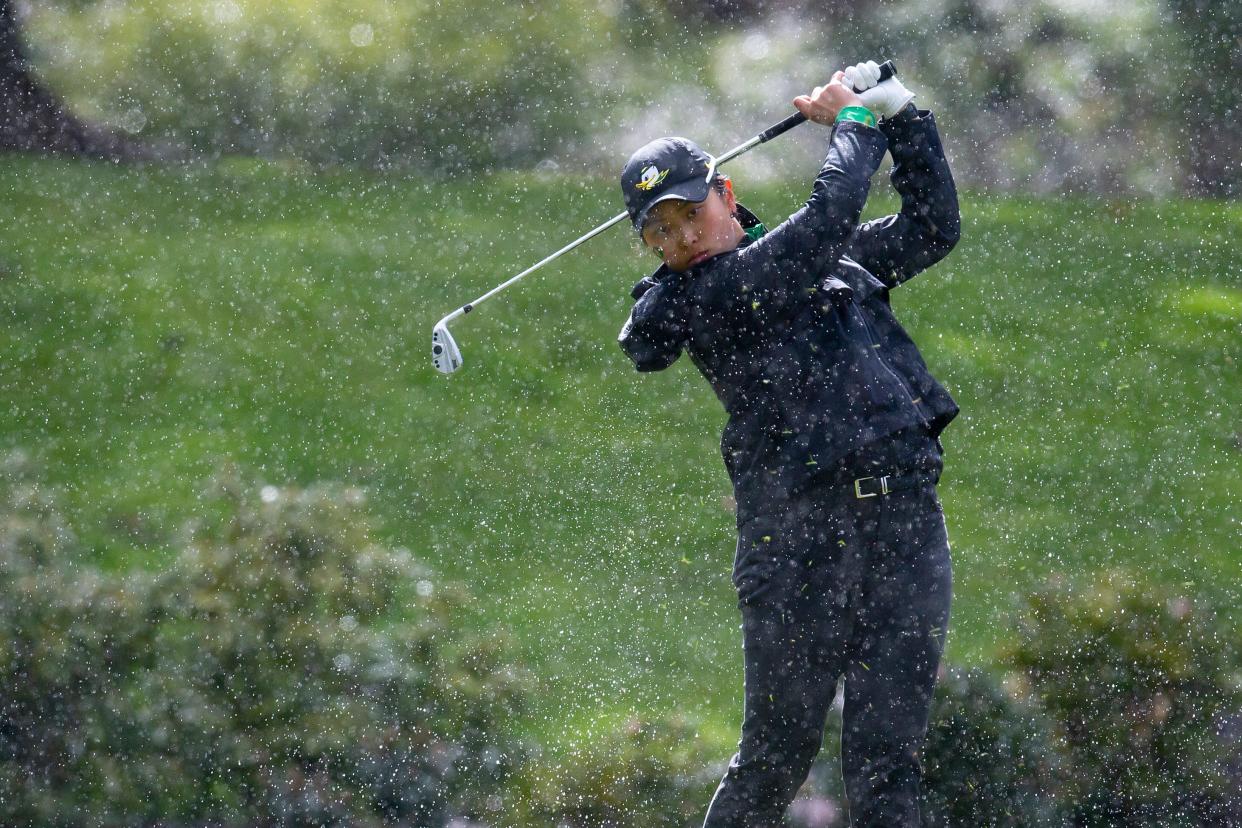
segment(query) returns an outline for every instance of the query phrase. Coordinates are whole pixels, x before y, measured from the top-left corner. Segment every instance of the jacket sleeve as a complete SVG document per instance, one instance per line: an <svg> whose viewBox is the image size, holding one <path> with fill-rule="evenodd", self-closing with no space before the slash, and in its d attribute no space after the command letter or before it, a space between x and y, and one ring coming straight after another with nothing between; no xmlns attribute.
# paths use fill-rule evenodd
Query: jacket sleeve
<svg viewBox="0 0 1242 828"><path fill-rule="evenodd" d="M882 122L880 128L887 136L893 164L890 178L903 203L899 213L870 221L860 226L846 254L890 288L897 286L945 257L958 241L960 234L960 217L956 189L932 114L910 105L899 114Z"/></svg>
<svg viewBox="0 0 1242 828"><path fill-rule="evenodd" d="M658 284L644 292L637 300L618 337L619 346L630 357L638 371L656 371L665 369L674 363L680 354L687 336L688 325L685 312L685 303L679 292L670 290L668 285Z"/></svg>
<svg viewBox="0 0 1242 828"><path fill-rule="evenodd" d="M741 250L731 283L724 285L724 299L743 302L757 310L769 302L776 309L785 307L793 296L804 296L817 285L845 251L855 231L870 188L870 179L878 168L887 147L886 136L876 128L849 121L836 124L833 128L825 161L814 183L812 194L804 206L768 233Z"/></svg>

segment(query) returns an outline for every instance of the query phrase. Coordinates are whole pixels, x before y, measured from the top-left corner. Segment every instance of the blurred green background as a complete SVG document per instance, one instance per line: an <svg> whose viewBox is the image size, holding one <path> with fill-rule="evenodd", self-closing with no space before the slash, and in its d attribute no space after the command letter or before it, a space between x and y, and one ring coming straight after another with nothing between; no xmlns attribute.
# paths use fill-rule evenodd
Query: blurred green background
<svg viewBox="0 0 1242 828"><path fill-rule="evenodd" d="M733 146L785 114L795 96L826 80L833 70L863 59L892 57L921 104L938 111L957 176L966 186L1032 192L1238 194L1242 133L1230 128L1242 99L1236 80L1242 69L1242 11L1237 3L1166 0L1099 2L1092 0L926 0L813 3L808 0L565 0L548 4L467 0L452 3L316 0L130 0L48 0L17 4L37 72L81 114L143 139L174 139L204 153L295 154L315 161L418 168L424 174L452 175L482 167L552 167L611 172L633 149L658 134L688 133L708 146ZM738 162L751 175L803 177L819 150L814 140L797 134L780 150Z"/></svg>
<svg viewBox="0 0 1242 828"><path fill-rule="evenodd" d="M688 360L661 374L639 376L613 341L629 307L628 287L648 266L625 233L610 234L535 275L455 328L466 366L447 379L428 364L428 331L439 316L609 215L611 180L496 172L462 186L356 172L302 172L271 162L235 160L204 169L138 170L11 158L0 162L5 243L1 382L6 398L2 443L36 453L94 559L111 570L161 566L220 458L231 458L274 484L337 480L367 488L384 537L473 591L472 624L509 628L548 690L525 723L551 742L577 739L597 722L673 706L705 717L721 745L733 738L740 704L740 642L730 576L734 531L717 443L724 414ZM956 563L956 601L947 659L985 666L1006 632L1013 603L1051 573L1078 578L1119 565L1238 606L1242 293L1235 276L1239 206L1214 202L1020 198L969 193L963 198L964 239L948 260L893 293L895 309L964 411L944 436L947 470L941 486ZM747 188L742 199L765 218L786 215L804 198L802 185ZM896 208L878 193L868 214Z"/></svg>
<svg viewBox="0 0 1242 828"><path fill-rule="evenodd" d="M1066 593L1085 593L1116 569L1216 609L1227 628L1242 624L1242 316L1239 95L1242 5L1171 0L1125 3L934 0L819 5L755 0L609 0L603 3L129 2L3 2L20 26L32 70L76 115L134 141L183 146L191 157L176 164L132 166L6 153L0 166L0 454L27 456L65 512L75 564L124 579L166 571L186 549L187 528L219 507L207 493L220 467L232 463L275 488L331 481L363 490L379 542L428 565L432 582L461 584L452 631L510 636L506 654L539 688L506 727L563 757L632 720L678 710L714 757L730 753L741 716L741 643L730 572L735 532L718 442L724 412L687 359L662 374L638 376L613 341L631 306L629 287L654 265L624 229L597 238L453 326L466 366L449 379L432 371L428 338L436 320L620 211L614 173L632 148L659 134L687 134L719 152L787 114L790 101L851 60L889 56L938 121L962 193L963 239L947 260L893 293L893 307L963 411L945 434L946 472L941 486L954 558L956 592L946 662L1000 674L1021 604L1052 577ZM731 166L739 198L771 226L802 205L828 133L807 125ZM876 176L867 217L898 209L884 176Z"/></svg>

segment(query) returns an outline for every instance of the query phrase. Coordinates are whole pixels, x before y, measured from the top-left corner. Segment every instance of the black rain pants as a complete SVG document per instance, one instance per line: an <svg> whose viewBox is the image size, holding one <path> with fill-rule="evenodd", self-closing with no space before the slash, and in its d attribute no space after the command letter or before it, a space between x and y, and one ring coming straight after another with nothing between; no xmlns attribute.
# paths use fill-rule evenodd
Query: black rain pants
<svg viewBox="0 0 1242 828"><path fill-rule="evenodd" d="M842 765L852 826L920 826L920 755L949 618L952 574L946 528L935 486L941 467L940 443L921 429L902 432L867 446L774 514L755 517L740 527L734 575L742 617L745 676L744 716L740 742L707 812L704 828L766 828L777 825L807 775L822 742L825 723L840 678L844 678ZM919 486L861 499L854 494L853 478L925 470L932 478Z"/></svg>

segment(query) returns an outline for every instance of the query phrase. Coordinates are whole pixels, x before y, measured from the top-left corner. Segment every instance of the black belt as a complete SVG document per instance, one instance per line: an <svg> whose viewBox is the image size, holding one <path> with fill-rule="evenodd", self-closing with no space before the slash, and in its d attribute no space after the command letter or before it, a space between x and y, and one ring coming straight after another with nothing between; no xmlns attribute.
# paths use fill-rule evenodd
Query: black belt
<svg viewBox="0 0 1242 828"><path fill-rule="evenodd" d="M885 495L897 490L916 488L926 483L934 483L938 481L940 475L931 471L916 471L890 475L861 477L853 480L852 487L854 496L859 499Z"/></svg>

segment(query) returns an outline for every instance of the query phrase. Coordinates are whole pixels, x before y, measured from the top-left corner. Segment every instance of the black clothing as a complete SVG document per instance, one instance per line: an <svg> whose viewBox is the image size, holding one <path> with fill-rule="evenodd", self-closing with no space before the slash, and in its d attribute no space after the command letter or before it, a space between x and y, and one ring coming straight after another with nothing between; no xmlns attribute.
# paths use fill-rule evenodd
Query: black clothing
<svg viewBox="0 0 1242 828"><path fill-rule="evenodd" d="M704 828L774 828L804 780L822 742L825 719L835 697L839 677L846 678L841 752L852 826L919 826L920 752L928 723L928 712L948 623L951 595L951 563L943 515L933 483L872 498L856 499L849 481L826 475L778 515L755 518L741 525L734 574L743 621L745 668L745 705L741 740L708 810ZM852 457L841 471L845 477L907 468L940 469L939 451L930 435L919 428L880 442Z"/></svg>
<svg viewBox="0 0 1242 828"><path fill-rule="evenodd" d="M940 259L955 245L960 229L956 192L931 114L909 107L878 129L847 121L834 126L826 159L805 206L767 234L680 273L663 266L635 287L636 303L618 341L640 371L666 369L685 348L730 414L720 448L732 481L741 522L786 499L843 456L899 429L922 424L936 436L959 411L954 401L929 372L920 354L889 308L888 291ZM891 178L903 201L902 212L858 226L870 182L887 146L895 158ZM746 211L745 224L757 223Z"/></svg>
<svg viewBox="0 0 1242 828"><path fill-rule="evenodd" d="M949 614L952 577L947 534L935 487L942 465L938 435L959 411L955 402L929 372L918 350L891 312L887 291L944 257L960 236L956 192L931 114L910 106L877 129L850 121L834 126L826 159L806 206L768 233L744 207L738 211L749 236L739 247L679 274L663 267L635 287L636 303L618 341L640 371L666 369L685 349L730 414L720 445L737 500L739 536L733 574L743 620L746 687L741 741L706 816L705 828L775 826L802 782L822 740L824 721L840 678L845 677L843 768L854 826L917 826L921 747ZM858 225L870 183L887 146L894 159L892 182L903 198L900 213ZM904 487L887 492L888 475Z"/></svg>

